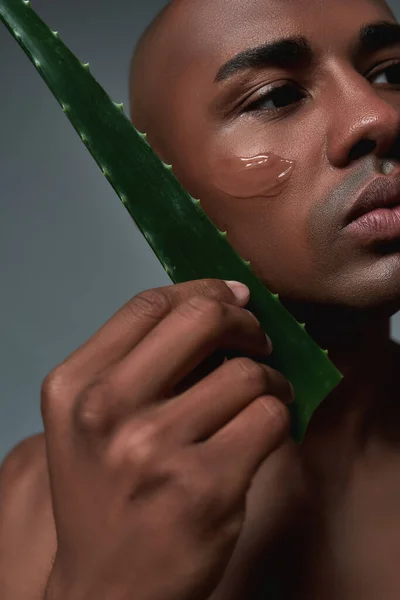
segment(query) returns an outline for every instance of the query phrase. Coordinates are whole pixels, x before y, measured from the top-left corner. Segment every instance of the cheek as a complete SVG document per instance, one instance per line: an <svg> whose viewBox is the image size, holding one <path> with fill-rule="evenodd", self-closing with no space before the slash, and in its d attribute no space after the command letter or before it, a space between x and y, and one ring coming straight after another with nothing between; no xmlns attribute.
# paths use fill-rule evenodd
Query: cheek
<svg viewBox="0 0 400 600"><path fill-rule="evenodd" d="M214 197L210 195L203 196L202 207L219 229L227 232L227 239L242 258L250 261L253 270L273 291L291 293L297 288L304 290L304 285L312 271L312 255L309 247L306 216L305 212L293 210L294 202L290 202L290 197L278 196L272 199L253 199L249 201L234 200Z"/></svg>
<svg viewBox="0 0 400 600"><path fill-rule="evenodd" d="M304 182L305 163L304 158L293 160L285 149L280 147L270 139L266 140L265 126L258 126L249 133L248 128L232 128L223 132L218 137L203 133L196 137L196 152L187 152L184 165L181 160L175 163L175 174L191 195L200 200L203 209L219 230L227 232L228 240L237 252L246 260L250 260L253 271L266 283L271 290L290 295L304 292L313 273L312 254L310 250L307 219L310 207L310 180Z"/></svg>

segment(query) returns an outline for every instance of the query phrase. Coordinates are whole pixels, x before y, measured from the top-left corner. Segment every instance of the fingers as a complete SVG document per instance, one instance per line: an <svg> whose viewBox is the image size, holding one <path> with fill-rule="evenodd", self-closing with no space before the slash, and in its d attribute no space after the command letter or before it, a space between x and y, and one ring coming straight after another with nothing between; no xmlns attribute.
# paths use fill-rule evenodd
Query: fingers
<svg viewBox="0 0 400 600"><path fill-rule="evenodd" d="M131 352L109 371L106 378L101 380L100 386L94 386L89 397L86 391L77 408L77 413L82 425L89 426L90 414L95 415L94 423L99 423L102 414L111 423L137 409L142 405L158 401L165 396L169 389L191 372L218 348L235 349L254 356L267 357L271 351L271 346L257 320L247 311L231 305L202 297L195 297L182 304L148 334ZM106 427L105 422L96 426Z"/></svg>
<svg viewBox="0 0 400 600"><path fill-rule="evenodd" d="M289 413L285 405L272 395L265 395L258 398L251 403L229 423L204 443L204 449L224 479L237 485L237 493L248 489L250 482L265 459L286 441L289 435L290 424Z"/></svg>
<svg viewBox="0 0 400 600"><path fill-rule="evenodd" d="M244 306L249 301L249 292L247 287L237 282L226 282L219 280L205 279L148 290L137 295L128 302L93 335L90 339L74 352L57 368L64 380L68 379L70 390L74 386L77 391L112 365L118 362L129 352L159 323L180 304L192 296L199 295L240 306Z"/></svg>
<svg viewBox="0 0 400 600"><path fill-rule="evenodd" d="M161 408L159 417L164 418L178 441L184 443L191 443L203 440L213 435L233 419L259 396L270 395L275 397L285 404L293 402L293 392L290 383L276 370L247 358L237 358L225 363L189 390Z"/></svg>
<svg viewBox="0 0 400 600"><path fill-rule="evenodd" d="M240 358L225 364L194 388L172 401L161 405L151 407L145 411L133 413L132 417L121 419L104 447L110 465L124 465L128 455L133 478L147 477L150 472L157 473L160 479L168 474L168 468L178 460L178 466L193 464L188 459L198 456L196 475L199 479L203 475L198 467L203 465L205 471L213 474L214 483L218 483L221 498L229 505L235 499L243 498L249 488L252 479L265 459L288 439L289 431L289 414L282 401L272 395L273 391L286 402L293 400L290 384L276 371L247 359ZM207 390L216 393L207 396Z"/></svg>

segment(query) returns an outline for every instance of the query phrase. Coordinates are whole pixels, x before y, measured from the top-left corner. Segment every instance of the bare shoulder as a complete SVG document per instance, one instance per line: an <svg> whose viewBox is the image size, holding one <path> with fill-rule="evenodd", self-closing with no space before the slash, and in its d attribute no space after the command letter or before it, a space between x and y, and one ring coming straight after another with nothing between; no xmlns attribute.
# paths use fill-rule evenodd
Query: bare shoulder
<svg viewBox="0 0 400 600"><path fill-rule="evenodd" d="M20 443L7 455L0 468L0 528L1 536L0 543L2 550L0 557L0 597L4 600L29 600L42 597L56 548L56 541L50 491L44 438L42 434L28 438Z"/></svg>
<svg viewBox="0 0 400 600"><path fill-rule="evenodd" d="M3 490L7 489L15 483L21 480L21 477L32 476L44 467L46 462L45 451L45 443L43 434L38 434L23 440L17 445L7 454L0 467L0 484Z"/></svg>

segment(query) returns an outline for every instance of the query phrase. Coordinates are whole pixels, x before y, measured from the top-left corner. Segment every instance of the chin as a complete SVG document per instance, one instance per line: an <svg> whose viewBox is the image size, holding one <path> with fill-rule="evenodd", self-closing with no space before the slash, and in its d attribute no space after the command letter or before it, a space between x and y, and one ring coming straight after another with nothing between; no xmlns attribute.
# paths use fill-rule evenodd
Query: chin
<svg viewBox="0 0 400 600"><path fill-rule="evenodd" d="M370 266L361 273L354 273L353 276L347 277L347 282L343 284L342 289L343 298L342 303L352 309L378 317L389 317L400 311L400 254L397 253L390 256L383 257Z"/></svg>
<svg viewBox="0 0 400 600"><path fill-rule="evenodd" d="M318 304L345 313L353 314L355 318L387 318L392 316L400 310L400 251L389 255L380 255L374 254L348 265L346 269L339 272L337 276L327 277L320 288L314 291L314 297Z"/></svg>

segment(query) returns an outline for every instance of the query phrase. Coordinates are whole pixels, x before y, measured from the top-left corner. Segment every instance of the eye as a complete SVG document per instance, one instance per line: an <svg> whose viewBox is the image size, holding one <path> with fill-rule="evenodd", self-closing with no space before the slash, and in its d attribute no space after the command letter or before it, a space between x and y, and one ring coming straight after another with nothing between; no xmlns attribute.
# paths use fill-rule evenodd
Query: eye
<svg viewBox="0 0 400 600"><path fill-rule="evenodd" d="M305 93L300 88L293 84L285 84L274 88L270 88L269 91L256 100L247 105L244 109L244 112L266 111L270 112L279 110L290 106L299 102L304 99Z"/></svg>
<svg viewBox="0 0 400 600"><path fill-rule="evenodd" d="M371 82L376 84L385 85L391 85L400 86L400 63L395 63L388 66L383 70L376 74L371 78Z"/></svg>

